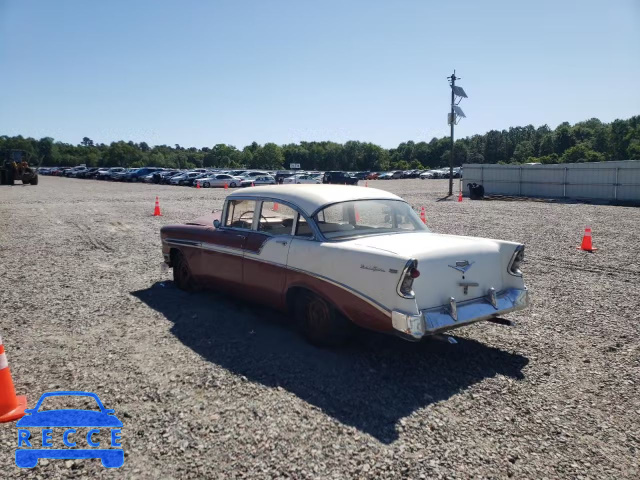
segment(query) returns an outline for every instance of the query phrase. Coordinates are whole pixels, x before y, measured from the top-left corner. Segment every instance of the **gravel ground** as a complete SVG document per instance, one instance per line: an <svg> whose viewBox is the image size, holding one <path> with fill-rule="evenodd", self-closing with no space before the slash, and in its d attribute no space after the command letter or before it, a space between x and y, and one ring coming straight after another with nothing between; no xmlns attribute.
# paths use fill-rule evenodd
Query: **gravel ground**
<svg viewBox="0 0 640 480"><path fill-rule="evenodd" d="M54 390L93 390L123 421L124 466L118 471L103 469L98 460L44 460L33 470L17 469L13 460L17 434L14 423L0 425L0 478L38 477L241 478L637 478L640 474L640 337L638 287L640 281L639 208L523 201L436 201L446 193L446 181L430 180L369 181L369 185L399 193L415 207L426 206L428 224L434 231L521 241L527 245L524 275L531 292L531 309L511 315L515 328L483 323L455 331L458 345L432 339L416 344L365 332L346 348L322 351L307 344L289 329L282 315L214 294L187 294L176 289L161 266L159 230L162 225L186 221L221 206L226 191L42 177L38 186L0 188L0 327L18 393L27 395L31 407L43 392ZM592 225L596 254L576 250L586 225ZM163 217L151 217L156 194L160 196Z"/></svg>

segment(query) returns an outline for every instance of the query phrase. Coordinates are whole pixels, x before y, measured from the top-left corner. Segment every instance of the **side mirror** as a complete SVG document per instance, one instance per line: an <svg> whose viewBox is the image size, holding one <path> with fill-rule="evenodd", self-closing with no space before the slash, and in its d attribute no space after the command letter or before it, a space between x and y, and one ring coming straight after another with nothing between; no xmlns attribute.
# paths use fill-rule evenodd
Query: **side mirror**
<svg viewBox="0 0 640 480"><path fill-rule="evenodd" d="M220 220L216 219L213 221L213 225L217 230L221 224Z"/></svg>

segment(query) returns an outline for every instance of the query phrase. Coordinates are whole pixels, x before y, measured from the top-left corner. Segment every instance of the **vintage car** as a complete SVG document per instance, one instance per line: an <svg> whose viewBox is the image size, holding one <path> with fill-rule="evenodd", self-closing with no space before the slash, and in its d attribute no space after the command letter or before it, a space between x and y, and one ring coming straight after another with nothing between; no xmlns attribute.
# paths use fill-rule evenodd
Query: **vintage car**
<svg viewBox="0 0 640 480"><path fill-rule="evenodd" d="M223 291L290 313L305 337L315 344L336 345L347 339L354 324L371 330L396 334L410 341L482 320L505 321L495 317L527 307L528 297L520 269L524 256L524 245L512 242L432 233L408 204L398 196L378 189L338 185L277 185L256 187L235 192L227 196L223 210L182 225L165 226L160 230L164 260L173 270L174 281L179 288L187 290L205 288Z"/></svg>

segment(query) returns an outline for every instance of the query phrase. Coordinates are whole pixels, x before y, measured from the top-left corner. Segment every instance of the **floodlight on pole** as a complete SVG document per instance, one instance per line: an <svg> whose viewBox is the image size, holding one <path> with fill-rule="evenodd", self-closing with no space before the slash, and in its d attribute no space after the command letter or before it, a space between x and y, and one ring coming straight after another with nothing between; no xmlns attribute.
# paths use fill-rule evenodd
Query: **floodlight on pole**
<svg viewBox="0 0 640 480"><path fill-rule="evenodd" d="M454 152L454 127L458 122L460 118L466 118L466 116L462 110L458 105L463 98L469 98L462 87L455 85L455 81L461 79L455 76L455 69L451 76L447 77L450 82L451 90L451 110L448 116L448 120L451 130L450 170L449 175L449 195L453 195L453 174ZM456 97L460 98L456 104Z"/></svg>

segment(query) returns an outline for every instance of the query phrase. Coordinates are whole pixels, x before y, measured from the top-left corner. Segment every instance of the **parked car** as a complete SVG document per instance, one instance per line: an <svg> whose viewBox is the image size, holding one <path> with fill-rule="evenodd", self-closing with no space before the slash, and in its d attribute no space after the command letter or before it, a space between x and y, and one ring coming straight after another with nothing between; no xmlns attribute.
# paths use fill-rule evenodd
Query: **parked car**
<svg viewBox="0 0 640 480"><path fill-rule="evenodd" d="M249 179L249 180L257 177L262 176L268 175L268 172L260 171L250 171L240 176L244 179Z"/></svg>
<svg viewBox="0 0 640 480"><path fill-rule="evenodd" d="M322 178L322 183L329 184L335 184L358 185L358 178L346 172L336 171L329 171L325 172Z"/></svg>
<svg viewBox="0 0 640 480"><path fill-rule="evenodd" d="M377 179L380 180L389 180L393 178L393 172L382 172L384 173L380 173Z"/></svg>
<svg viewBox="0 0 640 480"><path fill-rule="evenodd" d="M283 179L283 184L320 184L323 182L320 178L307 174L297 174Z"/></svg>
<svg viewBox="0 0 640 480"><path fill-rule="evenodd" d="M169 170L161 169L155 171L149 175L147 175L144 179L145 182L156 183L154 184L164 183L162 179L169 177L178 173L178 170Z"/></svg>
<svg viewBox="0 0 640 480"><path fill-rule="evenodd" d="M378 179L379 173L377 172L369 172L365 178L367 180L373 180Z"/></svg>
<svg viewBox="0 0 640 480"><path fill-rule="evenodd" d="M295 171L287 170L279 170L273 175L277 183L279 184L283 183L284 178L288 177L295 174L296 173Z"/></svg>
<svg viewBox="0 0 640 480"><path fill-rule="evenodd" d="M96 179L101 180L107 179L110 175L110 174L113 169L114 168L99 168L95 176ZM119 167L113 167L116 168L121 168Z"/></svg>
<svg viewBox="0 0 640 480"><path fill-rule="evenodd" d="M49 174L53 176L62 176L63 172L68 169L64 167L53 167L50 171L50 173Z"/></svg>
<svg viewBox="0 0 640 480"><path fill-rule="evenodd" d="M82 178L85 178L90 179L95 178L99 170L99 168L97 167L90 167L84 174Z"/></svg>
<svg viewBox="0 0 640 480"><path fill-rule="evenodd" d="M199 183L201 187L205 188L214 187L224 187L226 183L226 185L231 188L239 187L244 179L242 177L238 177L227 174L215 174L211 175L207 175L201 178L197 179L197 183Z"/></svg>
<svg viewBox="0 0 640 480"><path fill-rule="evenodd" d="M434 175L435 174L431 171L424 171L426 172L422 172L419 177L423 180L426 179L431 179L435 178Z"/></svg>
<svg viewBox="0 0 640 480"><path fill-rule="evenodd" d="M202 174L201 172L190 171L184 172L182 174L174 176L171 178L169 183L172 185L185 185L189 180L199 176Z"/></svg>
<svg viewBox="0 0 640 480"><path fill-rule="evenodd" d="M125 178L126 181L133 181L131 182L141 181L146 176L152 174L157 171L162 169L155 167L144 167L142 168L134 169L128 172Z"/></svg>
<svg viewBox="0 0 640 480"><path fill-rule="evenodd" d="M87 167L83 165L84 166L79 166L68 169L63 172L63 175L66 177L72 178L77 176L78 174L83 172L87 170Z"/></svg>
<svg viewBox="0 0 640 480"><path fill-rule="evenodd" d="M270 175L266 175L262 176L258 176L251 180L247 179L240 182L240 187L248 187L258 185L275 185L276 183L275 178Z"/></svg>
<svg viewBox="0 0 640 480"><path fill-rule="evenodd" d="M432 233L403 199L384 190L333 185L285 185L256 187L237 191L227 196L223 210L183 225L164 226L161 230L162 249L165 262L172 268L175 284L185 290L208 288L235 294L290 313L307 339L316 344L335 345L347 340L353 325L414 340L483 320L490 320L527 307L528 297L521 270L524 257L524 245L514 242Z"/></svg>
<svg viewBox="0 0 640 480"><path fill-rule="evenodd" d="M159 183L164 184L170 184L171 177L172 178L176 176L181 175L184 173L181 171L169 171L167 172L161 172L159 175Z"/></svg>

